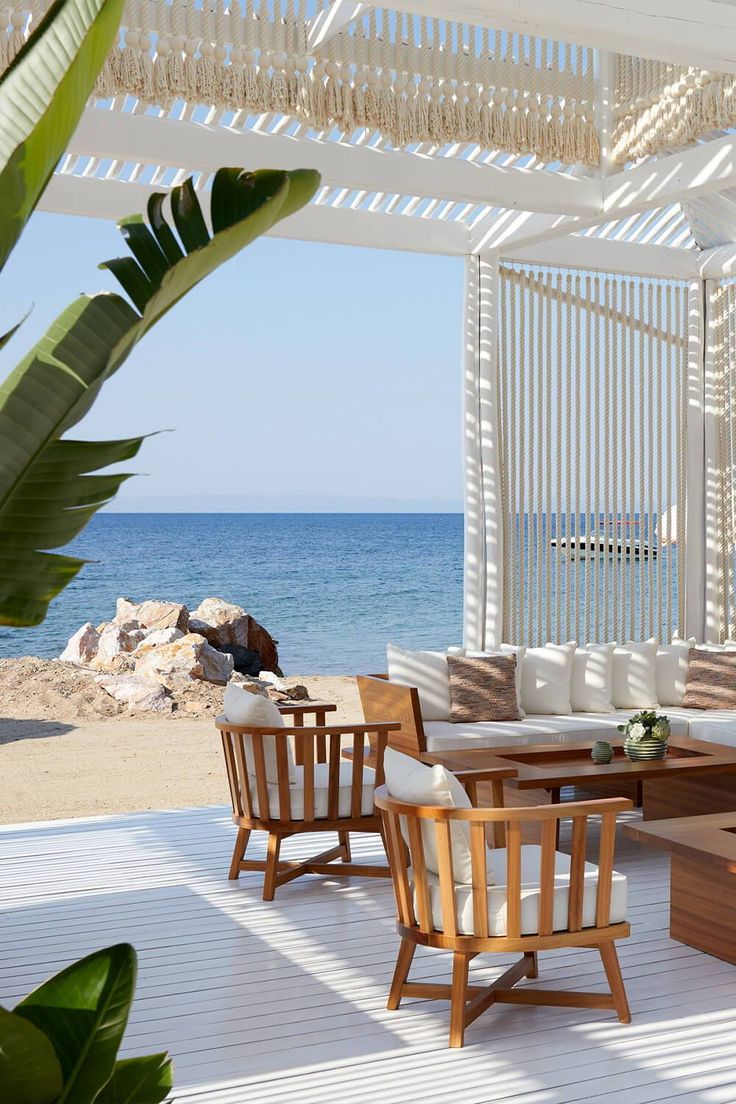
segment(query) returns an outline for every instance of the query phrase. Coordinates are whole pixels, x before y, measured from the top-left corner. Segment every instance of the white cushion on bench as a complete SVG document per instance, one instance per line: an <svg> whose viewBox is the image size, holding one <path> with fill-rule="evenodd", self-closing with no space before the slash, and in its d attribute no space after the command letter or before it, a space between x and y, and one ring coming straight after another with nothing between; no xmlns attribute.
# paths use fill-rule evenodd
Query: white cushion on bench
<svg viewBox="0 0 736 1104"><path fill-rule="evenodd" d="M314 802L315 818L326 818L328 814L329 763L314 763ZM339 788L338 817L351 817L352 774L353 768L352 762L346 760L340 763L339 772ZM295 781L289 787L292 820L304 820L304 793L303 789L304 767L298 764L295 768ZM375 772L364 765L361 810L362 815L371 815L374 807ZM271 819L278 819L280 814L278 785L268 783L269 815ZM249 782L254 814L260 815L255 777L249 775Z"/></svg>
<svg viewBox="0 0 736 1104"><path fill-rule="evenodd" d="M521 846L521 935L538 933L540 892L539 882L541 846L529 844ZM492 936L505 936L507 931L506 886L506 849L497 849L488 851L489 882L492 877L496 884L488 886L489 918L489 931ZM567 929L568 910L570 856L557 852L555 860L555 883L553 913L553 930L558 931ZM582 927L594 927L597 895L598 867L591 863L585 863ZM468 885L455 884L456 918L459 934L474 934L472 890ZM610 923L617 923L626 920L627 896L627 878L614 870L612 881ZM442 911L438 876L427 873L433 921L436 928L443 931Z"/></svg>
<svg viewBox="0 0 736 1104"><path fill-rule="evenodd" d="M689 735L692 739L715 742L731 747L736 746L736 711L725 710L721 711L710 710L706 711L700 711L690 710L693 716L690 722Z"/></svg>
<svg viewBox="0 0 736 1104"><path fill-rule="evenodd" d="M453 724L448 722L426 722L424 726L428 752L476 748L487 748L545 743L566 743L604 739L608 736L618 736L617 725L626 723L634 711L619 711L614 713L580 713L564 715L528 716L521 722L482 722ZM714 714L680 708L671 708L663 711L670 719L673 738L687 737L689 721L703 719Z"/></svg>

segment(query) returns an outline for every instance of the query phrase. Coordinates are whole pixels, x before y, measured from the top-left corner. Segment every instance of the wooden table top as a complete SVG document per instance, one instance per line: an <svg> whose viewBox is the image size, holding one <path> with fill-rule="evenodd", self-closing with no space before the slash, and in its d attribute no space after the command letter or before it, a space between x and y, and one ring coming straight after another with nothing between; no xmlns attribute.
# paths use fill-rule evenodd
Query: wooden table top
<svg viewBox="0 0 736 1104"><path fill-rule="evenodd" d="M649 845L676 855L736 872L736 811L730 812L627 824L623 826L624 835L642 844Z"/></svg>
<svg viewBox="0 0 736 1104"><path fill-rule="evenodd" d="M623 738L611 738L610 742L614 748L614 759L608 764L595 764L589 755L595 741L583 741L572 744L545 744L508 746L483 749L452 750L422 754L422 761L431 764L440 763L452 771L516 767L516 777L509 783L520 789L558 788L595 781L614 780L643 781L672 773L681 774L736 772L736 748L684 738L670 740L667 756L662 760L631 762L623 751Z"/></svg>

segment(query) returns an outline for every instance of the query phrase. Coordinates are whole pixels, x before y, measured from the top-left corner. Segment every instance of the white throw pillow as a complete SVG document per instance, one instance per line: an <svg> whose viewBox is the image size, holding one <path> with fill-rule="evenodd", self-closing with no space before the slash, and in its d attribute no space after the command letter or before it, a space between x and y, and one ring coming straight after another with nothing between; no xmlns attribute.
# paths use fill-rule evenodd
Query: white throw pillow
<svg viewBox="0 0 736 1104"><path fill-rule="evenodd" d="M527 648L521 662L521 693L522 705L527 714L560 715L569 714L572 710L570 696L573 658L576 647L575 642L560 645L548 644L542 647Z"/></svg>
<svg viewBox="0 0 736 1104"><path fill-rule="evenodd" d="M682 706L688 674L690 649L696 645L695 637L685 640L674 638L670 645L658 645L656 656L656 679L657 699L660 706Z"/></svg>
<svg viewBox="0 0 736 1104"><path fill-rule="evenodd" d="M615 709L654 709L658 708L657 693L656 667L657 641L645 642L627 642L621 645L614 644L612 682L613 702Z"/></svg>
<svg viewBox="0 0 736 1104"><path fill-rule="evenodd" d="M458 808L473 808L465 790L450 771L441 765L430 766L387 747L384 759L385 780L390 795L405 803L427 806ZM451 847L454 882L468 884L472 883L472 870L469 826L467 822L457 821L451 823ZM439 875L439 867L434 820L424 820L422 826L425 865L429 871ZM406 829L402 823L402 831L407 840Z"/></svg>
<svg viewBox="0 0 736 1104"><path fill-rule="evenodd" d="M527 648L525 645L513 645L501 643L500 648L501 653L514 654L517 662L516 671L516 681L517 701L520 717L523 719L526 715L522 702L522 667L523 661Z"/></svg>
<svg viewBox="0 0 736 1104"><path fill-rule="evenodd" d="M284 720L276 705L269 698L247 691L230 681L225 688L223 704L224 714L227 720L233 724L258 728L275 728L284 727ZM266 777L269 782L277 783L278 777L275 737L264 735L263 742ZM244 734L244 748L247 768L249 775L255 775L255 763L251 735ZM290 740L287 740L287 747L289 778L290 783L295 781L295 765Z"/></svg>
<svg viewBox="0 0 736 1104"><path fill-rule="evenodd" d="M588 644L585 648L577 647L573 656L570 699L573 712L606 713L615 711L612 700L612 678L613 644Z"/></svg>
<svg viewBox="0 0 736 1104"><path fill-rule="evenodd" d="M414 687L418 690L421 714L424 721L449 721L450 713L450 684L445 652L423 651L410 651L389 643L387 649L388 676L390 681L406 686Z"/></svg>

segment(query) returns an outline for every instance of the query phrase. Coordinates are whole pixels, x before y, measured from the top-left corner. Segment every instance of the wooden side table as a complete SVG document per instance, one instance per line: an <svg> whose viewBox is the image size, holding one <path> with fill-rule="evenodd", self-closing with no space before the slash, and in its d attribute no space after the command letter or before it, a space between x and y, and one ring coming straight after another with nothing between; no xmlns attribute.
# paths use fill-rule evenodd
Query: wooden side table
<svg viewBox="0 0 736 1104"><path fill-rule="evenodd" d="M640 843L666 851L671 855L670 915L670 934L672 938L736 965L736 811L700 816L694 816L624 825L623 831L626 836Z"/></svg>

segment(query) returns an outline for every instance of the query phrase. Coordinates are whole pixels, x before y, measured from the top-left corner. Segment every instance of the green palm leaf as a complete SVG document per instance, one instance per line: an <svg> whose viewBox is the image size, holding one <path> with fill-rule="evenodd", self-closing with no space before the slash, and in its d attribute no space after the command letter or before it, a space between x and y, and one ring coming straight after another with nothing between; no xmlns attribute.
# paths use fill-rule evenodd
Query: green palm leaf
<svg viewBox="0 0 736 1104"><path fill-rule="evenodd" d="M58 1098L58 1104L89 1104L112 1075L118 1050L124 1033L135 988L137 964L135 950L128 944L119 944L96 952L74 963L44 983L16 1006L14 1013L32 1024L50 1040L59 1062L63 1076L63 1089Z"/></svg>
<svg viewBox="0 0 736 1104"><path fill-rule="evenodd" d="M0 1082L3 1104L52 1104L56 1101L63 1086L61 1068L52 1044L44 1033L21 1016L0 1007Z"/></svg>
<svg viewBox="0 0 736 1104"><path fill-rule="evenodd" d="M122 16L124 0L56 0L28 41L0 78L0 265L1 269L46 186L56 164L68 145L99 72L112 45Z"/></svg>
<svg viewBox="0 0 736 1104"><path fill-rule="evenodd" d="M105 381L117 370L146 331L202 279L279 221L307 203L320 183L318 174L308 170L246 172L240 169L220 169L214 179L210 207L212 233L208 230L196 193L190 181L171 191L171 207L176 234L163 215L164 196L154 196L149 203L148 224L140 218L122 220L120 227L133 255L106 262L135 306L115 293L82 297L65 310L0 388L0 624L33 625L43 620L49 602L84 565L81 560L48 552L69 542L103 504L112 498L127 474L91 475L98 468L135 457L143 438L93 443L59 439L87 413Z"/></svg>
<svg viewBox="0 0 736 1104"><path fill-rule="evenodd" d="M167 1098L173 1086L173 1067L171 1061L165 1053L120 1060L116 1062L112 1076L96 1098L94 1104L159 1104Z"/></svg>

